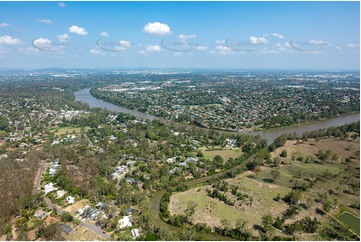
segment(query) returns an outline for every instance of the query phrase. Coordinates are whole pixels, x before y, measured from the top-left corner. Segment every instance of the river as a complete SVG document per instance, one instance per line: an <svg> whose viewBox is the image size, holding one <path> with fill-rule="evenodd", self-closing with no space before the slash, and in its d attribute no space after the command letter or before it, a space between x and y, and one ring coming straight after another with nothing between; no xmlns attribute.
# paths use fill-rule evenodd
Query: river
<svg viewBox="0 0 361 242"><path fill-rule="evenodd" d="M327 120L318 121L302 124L277 128L261 131L250 132L247 134L258 135L267 140L268 143L272 143L274 139L283 134L290 133L294 133L301 134L307 131L310 131L327 128L334 126L339 126L350 123L355 122L360 120L360 114L359 113L339 117ZM90 107L104 108L112 111L128 113L140 118L144 118L152 120L157 119L166 122L166 120L156 117L152 115L146 114L118 106L105 101L94 98L90 93L90 88L86 88L74 93L77 100L89 104ZM152 212L157 224L167 231L179 231L180 228L166 223L160 219L159 215L160 199L166 191L164 190L154 192L151 199L151 212ZM184 184L190 186L207 181L207 180L218 177L224 174L227 171L223 171L214 175L184 182ZM206 234L209 240L234 240L232 238L211 233ZM245 166L245 163L241 164ZM237 168L235 167L231 169Z"/></svg>
<svg viewBox="0 0 361 242"><path fill-rule="evenodd" d="M246 134L256 135L260 135L262 138L267 140L268 144L272 143L276 138L283 134L292 133L302 134L307 131L312 131L332 127L339 126L350 123L360 121L360 113L337 117L332 119L311 122L284 127L275 128L261 131L257 131L249 132ZM86 103L91 107L105 108L111 111L122 112L131 114L139 118L143 118L151 120L157 119L167 123L166 119L159 118L152 115L143 113L125 108L118 106L102 100L97 99L90 94L90 88L86 88L81 90L74 93L77 100Z"/></svg>

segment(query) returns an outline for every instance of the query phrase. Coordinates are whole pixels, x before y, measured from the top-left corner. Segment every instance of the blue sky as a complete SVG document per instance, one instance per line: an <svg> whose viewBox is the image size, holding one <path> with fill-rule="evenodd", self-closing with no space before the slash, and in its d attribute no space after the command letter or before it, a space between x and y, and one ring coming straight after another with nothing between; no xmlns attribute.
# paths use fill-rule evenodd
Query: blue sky
<svg viewBox="0 0 361 242"><path fill-rule="evenodd" d="M248 69L252 68L267 69L301 69L358 70L360 66L360 9L359 2L0 2L0 68L45 68L49 67L80 68L223 68Z"/></svg>

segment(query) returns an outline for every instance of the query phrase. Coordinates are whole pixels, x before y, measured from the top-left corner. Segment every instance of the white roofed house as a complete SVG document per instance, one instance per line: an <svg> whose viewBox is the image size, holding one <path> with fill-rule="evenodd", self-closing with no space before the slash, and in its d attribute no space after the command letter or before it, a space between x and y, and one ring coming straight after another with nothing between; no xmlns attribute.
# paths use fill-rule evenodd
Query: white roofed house
<svg viewBox="0 0 361 242"><path fill-rule="evenodd" d="M49 184L45 184L44 189L45 194L47 194L53 191L55 191L59 189L53 186L55 185L52 183L47 183Z"/></svg>
<svg viewBox="0 0 361 242"><path fill-rule="evenodd" d="M71 196L67 196L66 199L67 203L69 204L73 204L75 202L75 198Z"/></svg>
<svg viewBox="0 0 361 242"><path fill-rule="evenodd" d="M59 190L56 192L57 196L58 199L63 197L65 195L66 191L62 190Z"/></svg>
<svg viewBox="0 0 361 242"><path fill-rule="evenodd" d="M118 219L118 224L120 229L123 229L127 227L131 227L132 226L132 222L131 224L130 217L132 216L123 216L123 219L122 217L119 221Z"/></svg>

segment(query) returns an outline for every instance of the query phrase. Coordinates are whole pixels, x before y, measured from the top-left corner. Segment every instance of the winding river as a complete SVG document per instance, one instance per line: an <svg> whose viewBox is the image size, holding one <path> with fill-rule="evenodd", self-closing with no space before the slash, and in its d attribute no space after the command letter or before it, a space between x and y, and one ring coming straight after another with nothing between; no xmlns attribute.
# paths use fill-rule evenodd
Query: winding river
<svg viewBox="0 0 361 242"><path fill-rule="evenodd" d="M269 129L261 131L248 132L248 134L255 135L260 135L262 138L267 140L268 144L272 143L276 138L283 134L290 133L294 133L301 134L307 131L311 131L344 125L349 123L356 122L360 120L360 113L337 117L332 119L311 122L289 126ZM122 112L131 114L139 118L143 118L151 120L157 119L167 123L167 120L150 115L118 106L102 100L97 99L90 94L90 88L86 88L81 90L74 93L77 100L86 103L91 107L105 108L111 111ZM226 132L225 130L220 132Z"/></svg>
<svg viewBox="0 0 361 242"><path fill-rule="evenodd" d="M339 117L327 120L318 121L302 124L259 131L249 132L249 134L258 135L267 140L268 143L272 143L274 139L283 134L290 133L294 133L301 134L307 131L310 131L327 128L334 126L339 126L350 123L355 122L360 120L360 114L358 113ZM74 93L77 100L89 104L90 107L104 108L111 111L129 113L139 118L143 118L151 120L157 119L166 122L167 120L148 114L146 114L118 106L102 100L97 99L90 94L90 88L86 88ZM160 219L159 215L160 201L166 191L164 190L154 192L151 199L151 211L158 225L168 231L179 231L180 228L166 223ZM183 183L189 186L204 182L210 179L218 177L224 174L227 171L223 171L214 175L191 180ZM232 238L211 233L203 235L210 240L221 240L225 241L234 240ZM226 132L225 130L220 132ZM237 168L235 167L231 169Z"/></svg>

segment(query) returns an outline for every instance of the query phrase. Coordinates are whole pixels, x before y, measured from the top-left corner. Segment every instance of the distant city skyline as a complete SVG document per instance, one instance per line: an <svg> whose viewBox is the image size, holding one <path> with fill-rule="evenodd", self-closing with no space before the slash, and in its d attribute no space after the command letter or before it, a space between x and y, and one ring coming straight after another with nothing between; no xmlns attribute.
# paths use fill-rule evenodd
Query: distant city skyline
<svg viewBox="0 0 361 242"><path fill-rule="evenodd" d="M125 69L146 68L190 68L213 69L294 69L323 70L360 70L360 2L354 2L0 2L0 69L73 68L121 68Z"/></svg>

